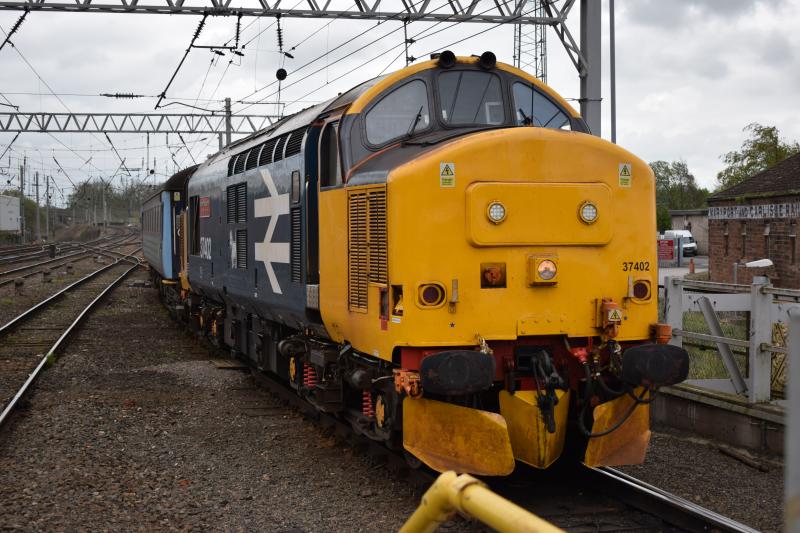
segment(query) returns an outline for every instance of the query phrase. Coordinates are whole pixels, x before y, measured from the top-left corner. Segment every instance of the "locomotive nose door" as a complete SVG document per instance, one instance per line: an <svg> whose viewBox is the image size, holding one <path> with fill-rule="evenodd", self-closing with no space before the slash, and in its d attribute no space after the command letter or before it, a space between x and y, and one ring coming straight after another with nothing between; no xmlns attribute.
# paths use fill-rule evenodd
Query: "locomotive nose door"
<svg viewBox="0 0 800 533"><path fill-rule="evenodd" d="M307 306L311 309L319 310L319 195L326 190L342 186L342 174L340 158L338 129L339 125L339 115L324 118L313 124L309 131L306 143L305 158L306 178L305 187L306 209L306 262Z"/></svg>

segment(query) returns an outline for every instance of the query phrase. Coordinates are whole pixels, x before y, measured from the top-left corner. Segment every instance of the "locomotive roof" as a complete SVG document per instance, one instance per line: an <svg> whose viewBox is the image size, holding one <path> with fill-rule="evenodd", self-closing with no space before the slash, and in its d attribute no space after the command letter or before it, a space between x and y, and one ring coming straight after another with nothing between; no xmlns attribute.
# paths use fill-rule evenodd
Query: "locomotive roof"
<svg viewBox="0 0 800 533"><path fill-rule="evenodd" d="M433 58L430 60L414 64L389 74L383 75L366 81L337 96L288 116L265 129L232 143L219 152L209 157L206 163L213 163L243 152L264 141L312 124L316 120L335 110L347 107L346 114L361 113L369 103L388 87L418 72L438 67L438 58ZM522 70L498 61L494 68L505 71L526 80L552 98L574 118L580 118L580 114L559 94L541 81ZM479 57L457 56L456 62L462 65L478 65Z"/></svg>
<svg viewBox="0 0 800 533"><path fill-rule="evenodd" d="M197 164L186 168L174 174L155 191L146 201L149 201L164 191L184 191L187 180L192 176L199 166Z"/></svg>
<svg viewBox="0 0 800 533"><path fill-rule="evenodd" d="M209 162L213 161L239 153L264 140L263 137L266 133L267 138L277 137L283 134L308 125L327 113L351 104L362 95L386 76L380 76L364 82L337 96L299 111L282 119L276 123L268 127L232 143L221 151L209 158Z"/></svg>

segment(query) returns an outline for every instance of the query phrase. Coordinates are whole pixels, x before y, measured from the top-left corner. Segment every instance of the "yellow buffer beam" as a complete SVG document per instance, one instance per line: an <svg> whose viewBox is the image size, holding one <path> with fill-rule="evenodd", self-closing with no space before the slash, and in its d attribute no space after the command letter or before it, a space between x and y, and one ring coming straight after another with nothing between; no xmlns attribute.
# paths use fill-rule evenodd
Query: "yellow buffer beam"
<svg viewBox="0 0 800 533"><path fill-rule="evenodd" d="M585 454L584 464L593 467L604 466L617 466L641 464L644 460L651 433L649 426L649 404L634 405L635 401L632 397L626 394L614 400L599 405L593 410L594 421L591 432L600 436L590 438ZM601 435L610 430L625 419L621 425L606 435ZM641 397L643 389L639 388L634 393Z"/></svg>
<svg viewBox="0 0 800 533"><path fill-rule="evenodd" d="M505 420L498 414L423 398L406 397L403 402L403 444L406 449L430 467L440 472L452 470L480 475L508 475L514 470L515 462Z"/></svg>
<svg viewBox="0 0 800 533"><path fill-rule="evenodd" d="M556 395L558 402L554 409L555 433L549 433L537 403L536 391L517 391L513 395L503 389L499 396L501 414L506 420L512 447L515 458L537 468L546 468L559 458L563 450L565 439L570 396L569 391L556 390Z"/></svg>

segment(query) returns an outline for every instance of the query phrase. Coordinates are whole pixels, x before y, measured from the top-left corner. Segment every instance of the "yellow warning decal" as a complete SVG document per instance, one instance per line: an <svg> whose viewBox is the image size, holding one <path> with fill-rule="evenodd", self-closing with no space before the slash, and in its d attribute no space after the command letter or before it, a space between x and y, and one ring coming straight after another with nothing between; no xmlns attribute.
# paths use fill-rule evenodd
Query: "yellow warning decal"
<svg viewBox="0 0 800 533"><path fill-rule="evenodd" d="M630 163L620 163L618 172L619 184L620 187L630 188L632 180L632 172Z"/></svg>
<svg viewBox="0 0 800 533"><path fill-rule="evenodd" d="M454 163L449 163L441 162L440 165L440 175L439 173L441 187L455 187L455 167Z"/></svg>
<svg viewBox="0 0 800 533"><path fill-rule="evenodd" d="M618 309L612 309L608 311L608 321L611 322L621 322L622 320L622 315L620 310Z"/></svg>

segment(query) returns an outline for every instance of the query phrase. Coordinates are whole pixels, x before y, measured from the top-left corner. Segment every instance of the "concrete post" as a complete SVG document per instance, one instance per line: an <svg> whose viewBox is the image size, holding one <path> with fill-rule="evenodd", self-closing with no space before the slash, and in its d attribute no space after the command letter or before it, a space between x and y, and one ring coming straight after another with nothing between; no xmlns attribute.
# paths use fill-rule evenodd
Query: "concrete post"
<svg viewBox="0 0 800 533"><path fill-rule="evenodd" d="M25 197L24 184L26 165L26 155L23 159L23 163L20 167L20 220L21 242L24 244L26 240L25 201L24 203Z"/></svg>
<svg viewBox="0 0 800 533"><path fill-rule="evenodd" d="M231 98L225 98L225 121L226 135L225 133L226 146L230 146L232 139L232 127L231 104Z"/></svg>
<svg viewBox="0 0 800 533"><path fill-rule="evenodd" d="M35 211L36 223L36 236L37 242L41 242L41 235L39 203L40 202L39 193L39 174L38 170L35 174L35 183L36 207Z"/></svg>
<svg viewBox="0 0 800 533"><path fill-rule="evenodd" d="M772 344L772 325L771 316L772 296L764 293L763 289L770 286L768 278L761 276L755 276L751 288L750 324L749 369L749 399L751 403L768 402L771 396L771 352L761 349L762 344Z"/></svg>
<svg viewBox="0 0 800 533"><path fill-rule="evenodd" d="M616 79L615 56L615 4L614 0L609 0L609 58L610 92L610 114L611 142L616 144Z"/></svg>
<svg viewBox="0 0 800 533"><path fill-rule="evenodd" d="M600 0L581 0L580 13L580 44L581 52L586 61L586 71L580 73L580 100L581 114L586 121L593 135L600 137L601 132L601 21L602 6Z"/></svg>
<svg viewBox="0 0 800 533"><path fill-rule="evenodd" d="M46 229L45 234L49 242L50 239L50 176L46 176L46 220L45 218L46 225Z"/></svg>
<svg viewBox="0 0 800 533"><path fill-rule="evenodd" d="M683 329L683 310L682 306L683 300L683 287L679 278L666 277L664 285L665 289L665 316L667 323L674 329ZM669 343L675 346L682 347L682 336L676 335L672 337Z"/></svg>
<svg viewBox="0 0 800 533"><path fill-rule="evenodd" d="M786 423L784 457L786 458L785 469L785 532L790 533L800 533L800 309L790 310L788 380L788 408L786 414Z"/></svg>

